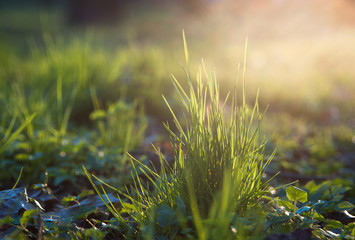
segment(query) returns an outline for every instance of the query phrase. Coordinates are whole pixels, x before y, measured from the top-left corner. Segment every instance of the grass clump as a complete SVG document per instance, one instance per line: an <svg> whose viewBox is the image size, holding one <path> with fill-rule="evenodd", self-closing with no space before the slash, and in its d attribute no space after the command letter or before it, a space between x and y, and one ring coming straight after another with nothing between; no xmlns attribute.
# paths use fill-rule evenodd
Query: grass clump
<svg viewBox="0 0 355 240"><path fill-rule="evenodd" d="M264 192L262 175L271 158L266 161L264 155L265 141L260 139L259 130L263 115L259 111L257 99L252 110L247 105L245 99L245 65L244 67L242 97L242 105L238 106L237 93L237 88L222 101L219 94L219 86L214 72L207 72L204 63L197 76L196 87L189 74L186 70L188 89L184 90L173 75L171 77L175 88L185 109L184 121L179 121L169 103L165 100L174 118L175 125L178 130L175 134L167 124L166 126L172 138L171 143L176 146L174 154L175 161L174 172L179 181L179 193L186 201L191 203L195 202L201 214L206 213L210 210L213 202L220 193L227 194L226 187L231 189L230 198L234 204L234 210L240 214L256 204ZM186 63L190 64L185 40ZM202 81L204 72L206 81Z"/></svg>
<svg viewBox="0 0 355 240"><path fill-rule="evenodd" d="M188 89L184 89L177 79L171 74L172 82L184 108L183 121L179 119L165 98L164 99L173 116L176 131L167 124L165 125L171 137L171 141L174 151L174 163L169 165L164 156L160 153L161 168L159 173L137 161L133 161L134 169L134 182L131 189L125 189L130 193L121 195L127 197L132 204L126 209L127 203L122 202L121 211L107 204L109 208L120 221L127 222L122 215L122 209L137 223L141 231L146 238L156 238L162 236L172 238L179 236L190 237L196 236L200 239L212 239L221 238L226 239L252 235L253 231L262 232L262 221L253 221L261 223L246 230L244 221L250 221L250 212L254 211L259 218L266 217L258 205L262 196L266 193L266 184L263 180L263 174L272 157L265 160L264 151L266 142L260 138L259 129L263 114L260 115L257 100L253 108L248 107L245 100L245 82L242 91L242 105L237 100L237 90L221 101L217 79L213 72L208 73L203 65L197 76L196 83L192 80L189 71L185 69ZM185 52L187 64L189 64L188 51L185 43ZM140 178L144 175L149 184ZM192 230L191 225L196 226Z"/></svg>
<svg viewBox="0 0 355 240"><path fill-rule="evenodd" d="M229 227L231 223L236 222L236 216L243 216L258 205L260 199L265 193L265 183L263 179L263 174L272 157L266 160L264 154L266 141L261 139L259 133L260 123L263 117L259 112L257 98L253 108L248 107L245 100L245 86L243 82L242 105L238 105L236 90L222 101L219 94L219 86L215 74L207 71L204 66L197 75L196 85L186 70L188 89L184 90L174 76L171 77L177 93L185 109L184 120L180 121L166 100L165 100L173 116L177 132L172 131L168 124L166 129L170 132L174 153L175 164L171 170L171 186L175 188L174 194L181 197L191 212L199 239L205 239L224 236L229 239L233 234ZM202 77L204 72L206 81ZM188 65L188 53L186 59Z"/></svg>
<svg viewBox="0 0 355 240"><path fill-rule="evenodd" d="M220 102L218 83L213 73L206 73L207 85L204 85L200 72L197 77L197 88L195 89L189 75L187 75L189 88L187 92L182 88L177 80L172 76L173 82L187 113L184 122L180 122L168 104L171 111L174 116L175 124L178 130L177 134L170 130L170 126L166 125L172 137L172 144L179 147L175 149L175 156L176 163L174 170L179 180L180 193L189 203L195 202L201 214L207 213L212 206L213 200L228 184L231 191L230 196L234 203L236 212L242 213L256 204L263 193L262 173L271 159L264 162L264 150L265 142L259 140L258 131L260 123L253 124L255 120L261 120L262 116L258 111L257 102L252 110L244 102L240 108L234 95L230 102L227 97L224 102ZM225 113L229 103L231 104L227 118Z"/></svg>

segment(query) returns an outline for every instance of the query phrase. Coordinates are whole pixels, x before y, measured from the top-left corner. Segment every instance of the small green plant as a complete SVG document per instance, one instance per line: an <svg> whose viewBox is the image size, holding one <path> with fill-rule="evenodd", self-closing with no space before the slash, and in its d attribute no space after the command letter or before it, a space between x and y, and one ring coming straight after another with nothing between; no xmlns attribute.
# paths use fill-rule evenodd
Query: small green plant
<svg viewBox="0 0 355 240"><path fill-rule="evenodd" d="M237 92L232 93L229 101L229 94L221 103L220 99L218 82L213 72L208 73L203 65L202 70L198 73L196 87L192 80L188 69L186 73L188 90L184 90L174 76L171 76L174 85L181 102L185 109L184 122L180 121L165 98L165 100L174 118L174 122L178 133L173 132L167 124L166 127L170 133L172 138L171 142L175 150L174 156L175 162L172 172L173 185L177 189L175 193L181 197L191 211L199 238L204 239L223 236L228 237L230 233L229 225L235 213L240 216L245 215L247 211L257 206L261 197L265 194L265 183L262 178L263 173L266 167L271 161L272 157L265 161L264 153L265 143L258 134L263 114L260 115L257 100L252 110L247 106L245 98L245 65L243 77L242 103L239 107L237 100ZM185 37L184 40L186 61L189 66L189 60ZM206 77L206 86L203 80L203 72Z"/></svg>
<svg viewBox="0 0 355 240"><path fill-rule="evenodd" d="M122 100L121 100L109 105L107 110L96 108L98 109L91 113L90 119L96 122L98 131L98 134L96 142L99 146L111 147L118 147L122 149L122 152L126 152L133 149L141 144L143 140L145 131L148 123L147 119L144 115L143 108L136 102L129 104Z"/></svg>
<svg viewBox="0 0 355 240"><path fill-rule="evenodd" d="M15 113L10 123L6 127L5 124L7 119L6 118L2 119L4 124L1 124L4 126L0 126L0 156L1 158L4 152L10 144L14 142L22 131L29 125L35 116L35 114L31 115L30 117L26 118L24 122L14 131L15 126L16 122L17 116Z"/></svg>
<svg viewBox="0 0 355 240"><path fill-rule="evenodd" d="M301 189L293 186L286 187L286 195L287 199L283 200L275 198L277 206L274 213L270 213L267 221L265 227L273 232L280 232L287 233L299 228L304 229L313 229L313 235L320 239L352 239L354 228L354 222L355 217L348 212L354 209L354 205L344 200L344 193L350 190L350 188L342 186L350 184L345 181L337 179L333 181L326 181L318 185L312 181L307 183L305 187L307 191ZM344 217L335 220L328 217L333 212L342 213ZM298 202L303 204L297 204Z"/></svg>
<svg viewBox="0 0 355 240"><path fill-rule="evenodd" d="M296 207L297 202L305 203L308 199L308 197L307 192L303 190L298 188L291 185L292 186L287 187L286 192L287 198L291 201L293 201L294 210L296 213Z"/></svg>
<svg viewBox="0 0 355 240"><path fill-rule="evenodd" d="M230 100L228 96L220 103L219 87L214 72L208 73L203 65L206 81L205 85L202 76L202 70L198 73L196 83L192 81L188 69L186 73L188 88L186 92L172 74L171 78L177 93L185 110L183 124L178 118L165 98L164 99L173 116L177 133L172 130L168 124L165 125L171 136L171 141L174 151L174 166L169 166L160 152L161 174L137 161L133 161L134 167L134 183L131 189L127 189L128 194L121 193L131 201L133 207L126 211L138 224L146 237L168 236L173 239L180 230L186 234L197 235L199 239L227 238L234 238L237 230L233 231L230 226L233 222L237 225L237 220L258 205L259 201L266 191L266 184L263 180L263 174L272 157L265 160L264 153L265 141L261 140L259 134L260 122L264 116L259 113L257 101L252 109L247 106L244 93L245 83L243 83L243 101L241 106L238 105L236 91ZM120 220L125 222L121 212L108 203L109 210ZM139 174L145 176L154 188L152 192L147 184L141 180ZM188 52L184 36L185 53L187 65L189 65ZM183 216L176 213L176 209L185 209ZM187 225L195 225L195 230L190 231ZM122 202L122 210L126 204Z"/></svg>

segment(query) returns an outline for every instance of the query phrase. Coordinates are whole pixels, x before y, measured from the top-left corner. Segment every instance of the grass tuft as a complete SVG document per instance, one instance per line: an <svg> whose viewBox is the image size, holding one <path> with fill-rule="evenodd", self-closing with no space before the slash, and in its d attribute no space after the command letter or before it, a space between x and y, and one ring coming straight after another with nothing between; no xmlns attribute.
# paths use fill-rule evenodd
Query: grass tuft
<svg viewBox="0 0 355 240"><path fill-rule="evenodd" d="M160 236L175 238L180 229L197 235L198 239L224 239L235 238L236 226L241 226L239 220L249 216L252 211L257 211L260 198L265 195L267 182L263 181L263 174L274 154L266 160L264 153L266 141L260 137L260 124L264 114L259 114L258 98L252 109L247 106L245 99L245 83L242 90L243 98L242 104L238 106L237 95L237 90L227 95L222 102L219 90L219 85L214 72L208 72L203 63L194 82L191 78L186 70L187 86L186 91L177 79L171 74L171 79L184 110L183 120L180 120L181 115L176 114L164 95L163 97L173 117L176 131L167 124L165 126L170 135L174 153L174 166L169 165L162 153L158 150L161 168L159 173L131 157L133 168L132 174L133 182L130 188L126 188L126 193L116 190L131 202L130 208L125 211L138 225L145 238L150 239ZM117 215L118 220L128 222L121 215ZM188 54L186 41L184 36L185 53ZM188 226L193 223L195 227L192 231ZM125 209L125 203L121 201L122 209ZM186 55L187 65L190 58ZM183 209L186 214L180 214ZM229 227L234 223L234 229Z"/></svg>
<svg viewBox="0 0 355 240"><path fill-rule="evenodd" d="M178 193L190 207L193 212L196 205L198 212L203 218L207 217L216 201L220 203L229 202L229 208L241 214L256 205L264 193L265 187L262 178L263 173L266 167L271 161L272 157L265 161L264 153L265 143L258 134L263 114L260 114L257 99L253 108L249 108L245 101L245 84L243 84L243 103L239 107L237 101L237 92L227 95L223 101L220 101L219 86L214 72L207 72L204 64L198 73L195 84L187 74L188 89L184 90L175 77L171 78L185 111L184 120L179 120L165 98L164 98L174 118L174 122L178 131L174 133L168 125L165 125L171 136L173 146L177 146L174 153L175 163L173 171L178 184ZM220 200L216 200L221 193ZM246 74L244 69L243 78Z"/></svg>

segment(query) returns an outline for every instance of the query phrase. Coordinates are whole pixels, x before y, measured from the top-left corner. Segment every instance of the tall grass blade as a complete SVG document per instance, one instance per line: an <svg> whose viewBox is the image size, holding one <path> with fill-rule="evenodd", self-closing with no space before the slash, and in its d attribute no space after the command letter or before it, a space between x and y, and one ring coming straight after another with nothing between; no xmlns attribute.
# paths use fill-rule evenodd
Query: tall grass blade
<svg viewBox="0 0 355 240"><path fill-rule="evenodd" d="M0 154L1 156L6 149L18 136L32 121L36 114L32 114L30 117L26 118L25 122L20 125L18 129L14 132L12 132L14 125L16 121L16 115L14 115L9 126L6 131L3 139L0 139L0 145L1 143L0 150Z"/></svg>
<svg viewBox="0 0 355 240"><path fill-rule="evenodd" d="M21 178L23 170L23 168L22 166L18 177L18 178L16 182L12 188L12 190L15 189L19 182Z"/></svg>
<svg viewBox="0 0 355 240"><path fill-rule="evenodd" d="M190 66L189 61L189 53L188 49L185 35L185 31L184 30L182 31L183 39L184 48L185 56L186 64L189 70L189 64ZM189 74L189 71L188 72Z"/></svg>

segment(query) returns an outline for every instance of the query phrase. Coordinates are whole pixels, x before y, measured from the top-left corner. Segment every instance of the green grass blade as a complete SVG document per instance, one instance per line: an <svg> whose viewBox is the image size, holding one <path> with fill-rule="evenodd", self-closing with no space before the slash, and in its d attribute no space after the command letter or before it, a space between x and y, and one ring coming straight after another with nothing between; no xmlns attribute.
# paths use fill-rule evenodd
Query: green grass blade
<svg viewBox="0 0 355 240"><path fill-rule="evenodd" d="M185 58L188 69L189 67L189 53L188 49L185 35L185 31L183 29L182 33L183 37L184 50L185 54Z"/></svg>
<svg viewBox="0 0 355 240"><path fill-rule="evenodd" d="M22 175L23 169L23 167L22 166L18 177L18 178L16 182L12 188L12 190L15 189L19 182Z"/></svg>
<svg viewBox="0 0 355 240"><path fill-rule="evenodd" d="M102 196L101 193L97 187L92 180L90 175L87 171L84 165L82 166L84 171L84 172L88 179L95 191L97 193L101 200L107 208L113 215L114 216L119 220L121 220L124 224L124 218L120 215L116 209L111 207L105 200ZM128 224L127 226L129 226Z"/></svg>
<svg viewBox="0 0 355 240"><path fill-rule="evenodd" d="M10 124L10 126L7 130L6 134L6 139L2 140L1 139L2 145L0 148L0 156L5 150L17 137L32 121L36 114L33 114L28 118L26 120L15 132L11 133L14 123L14 122L16 119L15 117Z"/></svg>

